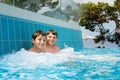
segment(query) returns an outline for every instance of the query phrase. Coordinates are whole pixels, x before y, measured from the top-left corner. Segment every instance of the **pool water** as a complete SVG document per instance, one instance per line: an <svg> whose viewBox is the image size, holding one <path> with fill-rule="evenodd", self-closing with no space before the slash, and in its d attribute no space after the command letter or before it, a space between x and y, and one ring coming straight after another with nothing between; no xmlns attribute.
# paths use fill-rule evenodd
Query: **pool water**
<svg viewBox="0 0 120 80"><path fill-rule="evenodd" d="M120 80L120 49L118 48L112 49L108 48L100 49L95 48L87 49L83 49L77 52L72 48L68 47L69 48L63 49L58 53L57 54L45 53L40 53L40 54L32 52L28 52L27 50L23 49L17 52L14 52L10 54L3 56L0 57L0 80Z"/></svg>

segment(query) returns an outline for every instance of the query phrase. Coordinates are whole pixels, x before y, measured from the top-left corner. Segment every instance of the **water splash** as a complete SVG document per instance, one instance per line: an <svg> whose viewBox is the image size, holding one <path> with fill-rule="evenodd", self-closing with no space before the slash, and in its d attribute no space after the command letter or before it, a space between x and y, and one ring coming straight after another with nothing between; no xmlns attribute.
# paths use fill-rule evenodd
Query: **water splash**
<svg viewBox="0 0 120 80"><path fill-rule="evenodd" d="M86 54L81 53L83 52L74 52L74 49L70 47L66 47L68 48L63 49L59 52L55 54L53 54L48 52L44 53L41 53L31 52L24 49L22 49L19 51L12 54L11 54L4 56L4 57L0 62L2 63L7 62L8 65L13 66L15 65L20 66L28 66L26 67L30 66L33 67L37 66L50 65L48 66L61 63L69 61L81 59L88 60L104 61L116 61L120 60L120 57L116 57L119 55L115 54L90 54L90 53L86 55Z"/></svg>
<svg viewBox="0 0 120 80"><path fill-rule="evenodd" d="M72 79L76 80L81 79L87 79L91 80L100 78L98 79L103 79L107 80L111 79L115 80L120 78L118 74L120 74L120 54L119 56L120 50L118 49L85 49L78 52L75 52L74 49L75 48L67 47L66 48L55 54L49 53L50 52L42 53L37 53L28 51L24 49L21 49L20 51L10 54L3 56L0 60L0 79L7 79L9 78L13 80L19 79L22 80L27 80L25 79L32 80L46 79L49 80L53 79L58 80L62 80L64 77L64 80L68 79ZM111 75L112 77L112 78L110 77Z"/></svg>

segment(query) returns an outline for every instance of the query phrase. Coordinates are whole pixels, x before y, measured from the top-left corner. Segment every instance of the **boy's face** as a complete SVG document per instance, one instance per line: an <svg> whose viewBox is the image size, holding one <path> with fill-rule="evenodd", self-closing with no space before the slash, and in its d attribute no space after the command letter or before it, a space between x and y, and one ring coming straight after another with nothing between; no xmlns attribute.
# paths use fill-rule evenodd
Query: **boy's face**
<svg viewBox="0 0 120 80"><path fill-rule="evenodd" d="M57 36L52 34L53 33L49 33L47 36L47 43L50 45L54 45L57 39Z"/></svg>
<svg viewBox="0 0 120 80"><path fill-rule="evenodd" d="M33 45L37 48L40 49L44 47L46 43L46 36L39 35L38 38L37 36L35 40L32 40Z"/></svg>

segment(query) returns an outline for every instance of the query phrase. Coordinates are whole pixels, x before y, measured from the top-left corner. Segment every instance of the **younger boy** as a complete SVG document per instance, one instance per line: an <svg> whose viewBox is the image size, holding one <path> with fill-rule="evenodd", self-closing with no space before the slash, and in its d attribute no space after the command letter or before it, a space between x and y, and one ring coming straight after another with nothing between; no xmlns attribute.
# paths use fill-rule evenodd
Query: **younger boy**
<svg viewBox="0 0 120 80"><path fill-rule="evenodd" d="M39 53L40 52L44 52L43 49L43 48L46 44L46 35L43 31L39 30L35 31L32 35L32 47L27 51L38 52Z"/></svg>

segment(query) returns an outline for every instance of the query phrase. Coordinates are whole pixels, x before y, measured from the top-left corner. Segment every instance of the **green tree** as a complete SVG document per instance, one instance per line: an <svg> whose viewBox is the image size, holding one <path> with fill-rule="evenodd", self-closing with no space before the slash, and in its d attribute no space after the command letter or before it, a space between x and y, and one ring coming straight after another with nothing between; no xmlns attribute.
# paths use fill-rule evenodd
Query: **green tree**
<svg viewBox="0 0 120 80"><path fill-rule="evenodd" d="M85 29L89 29L89 30L94 32L95 31L99 32L100 34L101 35L97 35L95 39L93 40L97 43L101 41L102 41L103 45L104 43L104 41L114 42L120 46L120 20L118 20L119 13L118 10L120 6L115 5L113 6L109 6L108 3L98 2L98 4L94 4L94 3L89 2L86 4L80 4L80 10L81 8L80 15L80 23L79 23L81 26L87 28ZM116 25L116 29L114 31L110 32L110 30L104 28L106 27L102 25L105 23L107 23L110 21L108 20L112 20L114 21ZM110 27L112 27L111 25Z"/></svg>

